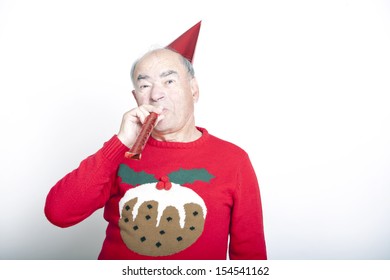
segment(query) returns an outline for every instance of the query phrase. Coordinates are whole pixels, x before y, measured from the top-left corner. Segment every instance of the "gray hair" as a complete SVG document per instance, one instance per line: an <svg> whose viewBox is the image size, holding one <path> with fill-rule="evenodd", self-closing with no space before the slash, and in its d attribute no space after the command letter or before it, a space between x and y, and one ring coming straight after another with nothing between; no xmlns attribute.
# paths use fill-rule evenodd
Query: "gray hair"
<svg viewBox="0 0 390 280"><path fill-rule="evenodd" d="M162 49L167 49L179 54L183 64L188 71L189 74L192 79L195 75L195 71L193 66L191 62L186 58L179 53L172 49L168 48L159 48ZM135 60L131 68L130 75L133 85L134 86L136 85L135 81L134 76L135 69L138 63L142 58L143 56L142 57ZM148 53L151 52L158 50L159 49L155 49L153 50L148 52ZM147 53L144 55L145 56Z"/></svg>

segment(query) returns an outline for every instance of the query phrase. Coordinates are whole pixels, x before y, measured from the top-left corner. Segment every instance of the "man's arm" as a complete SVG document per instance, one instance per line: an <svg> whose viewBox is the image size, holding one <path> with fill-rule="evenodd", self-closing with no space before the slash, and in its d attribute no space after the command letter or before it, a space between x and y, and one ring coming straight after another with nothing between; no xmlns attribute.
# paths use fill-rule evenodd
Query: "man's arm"
<svg viewBox="0 0 390 280"><path fill-rule="evenodd" d="M150 105L142 105L142 106L134 108L123 115L122 122L118 134L110 139L98 152L82 161L79 167L62 178L50 191L47 197L44 211L46 216L50 222L60 227L68 227L80 222L89 216L98 209L104 206L109 198L112 191L111 189L116 176L117 169L124 157L125 153L134 143L143 123L151 111L160 114L163 108L157 108ZM164 117L159 116L157 122Z"/></svg>
<svg viewBox="0 0 390 280"><path fill-rule="evenodd" d="M262 208L259 188L257 179L253 168L247 155L241 162L237 176L237 187L234 196L234 203L232 213L230 229L230 235L229 256L232 260L236 259L255 260L267 259L266 247L264 233Z"/></svg>
<svg viewBox="0 0 390 280"><path fill-rule="evenodd" d="M122 144L118 137L114 136L96 153L90 156L81 162L78 168L69 173L52 187L47 197L44 211L46 216L50 222L60 227L68 227L78 223L88 217L95 211L105 205L110 196L112 186L115 179L117 169L120 162L123 158L124 154L128 147Z"/></svg>

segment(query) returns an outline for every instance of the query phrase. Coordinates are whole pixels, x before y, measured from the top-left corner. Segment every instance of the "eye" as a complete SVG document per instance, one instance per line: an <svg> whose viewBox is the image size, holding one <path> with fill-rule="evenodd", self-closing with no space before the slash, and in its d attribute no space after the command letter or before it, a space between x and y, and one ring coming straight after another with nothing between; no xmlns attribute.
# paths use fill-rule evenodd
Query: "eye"
<svg viewBox="0 0 390 280"><path fill-rule="evenodd" d="M139 87L141 90L144 89L148 88L150 86L145 84L144 85L140 85Z"/></svg>
<svg viewBox="0 0 390 280"><path fill-rule="evenodd" d="M170 79L166 81L167 82L165 83L169 85L174 83L175 81L176 80Z"/></svg>

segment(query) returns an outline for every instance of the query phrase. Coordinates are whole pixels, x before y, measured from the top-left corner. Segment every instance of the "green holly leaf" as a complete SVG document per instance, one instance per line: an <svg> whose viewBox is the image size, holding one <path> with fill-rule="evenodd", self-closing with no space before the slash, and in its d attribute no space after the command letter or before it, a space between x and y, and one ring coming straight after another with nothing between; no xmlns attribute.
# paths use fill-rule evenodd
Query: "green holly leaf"
<svg viewBox="0 0 390 280"><path fill-rule="evenodd" d="M171 172L168 176L170 179L170 181L179 184L192 183L197 180L207 182L208 182L215 177L206 170L207 169L201 168L199 169L190 169L186 170L184 169L180 169L177 171Z"/></svg>
<svg viewBox="0 0 390 280"><path fill-rule="evenodd" d="M137 172L130 168L126 165L122 163L119 167L118 174L117 174L122 180L122 182L129 184L133 186L141 185L143 184L157 182L156 178L154 176L143 171L139 172Z"/></svg>

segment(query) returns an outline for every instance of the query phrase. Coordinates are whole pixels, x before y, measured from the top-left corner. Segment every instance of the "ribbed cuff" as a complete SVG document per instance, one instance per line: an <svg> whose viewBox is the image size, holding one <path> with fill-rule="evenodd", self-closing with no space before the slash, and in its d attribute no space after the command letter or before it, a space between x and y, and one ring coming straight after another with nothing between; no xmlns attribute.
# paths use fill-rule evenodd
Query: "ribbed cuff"
<svg viewBox="0 0 390 280"><path fill-rule="evenodd" d="M120 162L123 160L125 152L129 150L129 148L122 143L115 134L111 139L104 144L102 148L102 152L107 159L113 162Z"/></svg>

